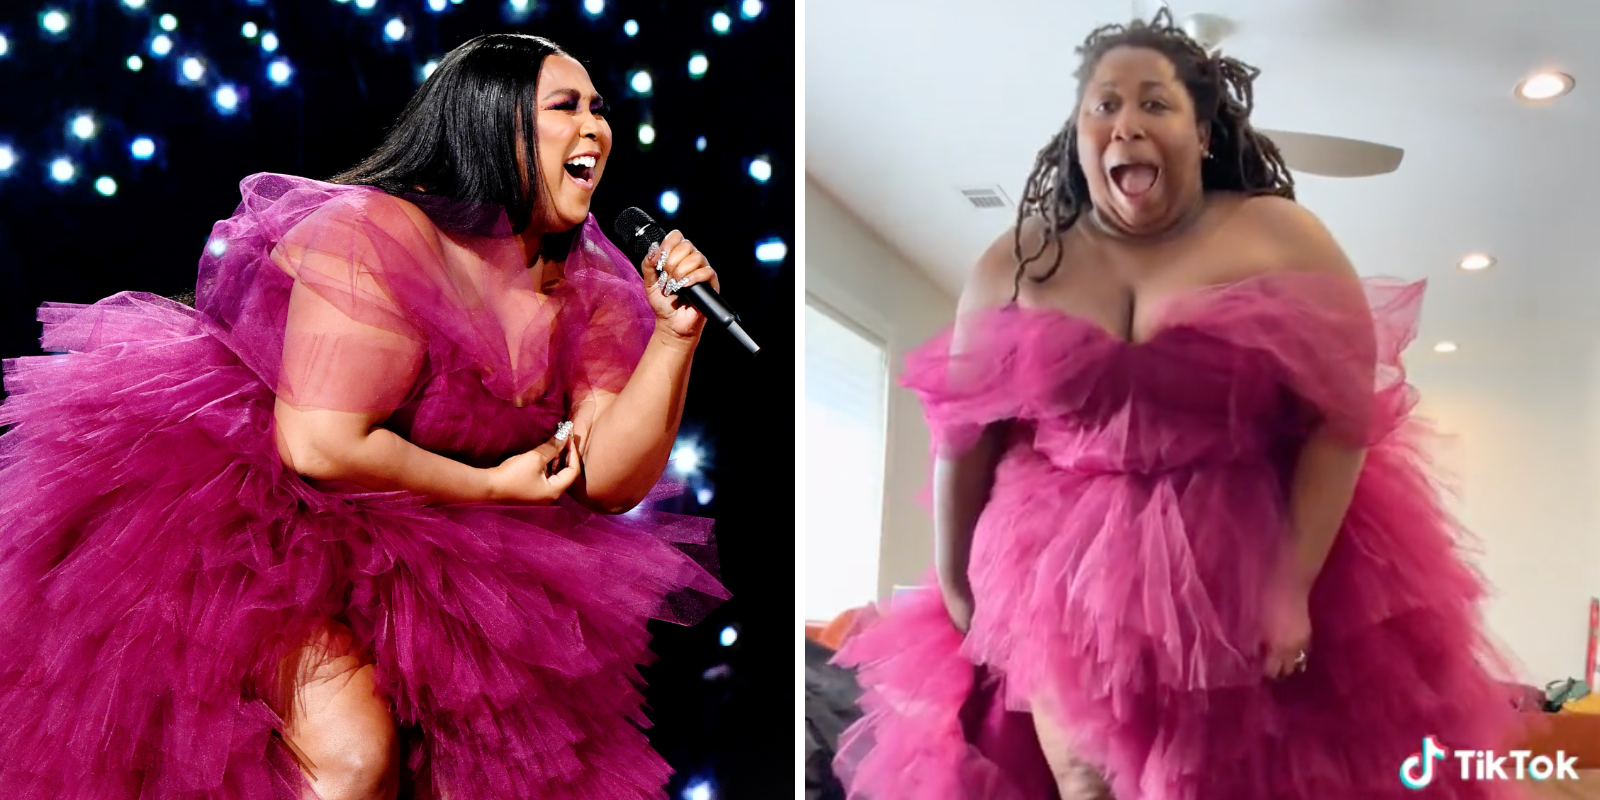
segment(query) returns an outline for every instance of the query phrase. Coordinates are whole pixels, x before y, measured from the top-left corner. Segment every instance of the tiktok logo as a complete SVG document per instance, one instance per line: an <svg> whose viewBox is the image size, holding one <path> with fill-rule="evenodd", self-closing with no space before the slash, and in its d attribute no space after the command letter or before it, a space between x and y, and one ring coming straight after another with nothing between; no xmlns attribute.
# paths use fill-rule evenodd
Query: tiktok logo
<svg viewBox="0 0 1600 800"><path fill-rule="evenodd" d="M1423 739L1422 752L1409 757L1402 763L1399 773L1402 784L1411 790L1419 790L1429 785L1434 779L1434 762L1443 760L1446 756L1446 750L1438 745L1431 735Z"/></svg>
<svg viewBox="0 0 1600 800"><path fill-rule="evenodd" d="M1575 757L1558 750L1552 755L1535 755L1530 750L1514 750L1502 754L1486 750L1454 750L1453 755L1460 764L1460 781L1507 780L1578 780ZM1420 790L1432 783L1436 776L1434 764L1452 754L1437 743L1432 735L1423 739L1422 751L1405 759L1400 767L1399 776L1403 785L1412 790Z"/></svg>

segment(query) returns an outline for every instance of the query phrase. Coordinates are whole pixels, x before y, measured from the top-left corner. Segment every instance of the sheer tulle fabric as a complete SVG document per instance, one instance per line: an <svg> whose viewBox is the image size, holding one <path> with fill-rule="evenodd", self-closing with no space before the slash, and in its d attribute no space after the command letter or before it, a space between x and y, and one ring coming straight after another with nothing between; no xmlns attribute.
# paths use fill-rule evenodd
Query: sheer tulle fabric
<svg viewBox="0 0 1600 800"><path fill-rule="evenodd" d="M1053 797L1043 762L996 769L1017 751L984 742L1031 733L1030 713L1042 713L1071 731L1077 755L1104 769L1118 797L1174 800L1408 797L1396 770L1430 733L1457 748L1504 748L1516 719L1495 677L1511 672L1483 636L1475 608L1486 586L1461 558L1466 536L1441 506L1399 356L1415 332L1423 286L1384 282L1353 283L1324 275L1277 273L1183 295L1166 308L1151 340L1132 345L1081 318L1009 306L958 322L960 351L952 355L953 330L911 356L904 382L922 397L938 450L949 455L970 446L985 427L1006 422L1007 445L977 529L970 571L977 609L967 636L954 633L934 585L894 600L883 616L844 647L838 659L860 669L869 713L847 736L838 762L861 798ZM1308 672L1280 683L1261 675L1262 614L1291 531L1285 495L1298 445L1317 430L1370 449L1355 498L1311 599L1314 635ZM989 713L987 725L971 725L975 663L998 674L994 702L1017 714ZM1443 778L1435 796L1487 798L1505 789Z"/></svg>
<svg viewBox="0 0 1600 800"><path fill-rule="evenodd" d="M91 306L47 305L40 312L48 356L7 361L0 469L0 720L0 786L16 798L300 798L301 774L273 733L282 723L268 705L279 661L325 618L344 619L375 659L378 683L403 728L407 771L427 770L450 797L660 798L670 770L645 741L638 665L648 662L648 619L693 623L727 594L709 571L710 521L644 510L617 518L593 514L568 501L550 507L426 506L413 496L303 480L281 466L272 432L274 402L349 411L394 410L387 425L428 449L486 463L538 445L586 391L621 388L641 352L652 323L640 280L589 219L566 263L565 282L539 294L502 219L475 230L443 230L415 208L375 190L262 174L244 181L240 211L217 226L201 268L197 311L153 296L126 292Z"/></svg>

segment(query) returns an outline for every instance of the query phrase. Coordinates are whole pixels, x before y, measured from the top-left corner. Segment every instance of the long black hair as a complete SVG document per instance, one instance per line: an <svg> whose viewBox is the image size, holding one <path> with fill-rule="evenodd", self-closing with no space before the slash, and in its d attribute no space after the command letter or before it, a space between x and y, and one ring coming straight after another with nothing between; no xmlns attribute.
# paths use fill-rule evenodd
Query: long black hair
<svg viewBox="0 0 1600 800"><path fill-rule="evenodd" d="M1201 181L1203 191L1224 190L1294 199L1294 181L1275 144L1252 128L1249 118L1253 108L1253 82L1260 71L1234 58L1211 54L1174 24L1169 10L1163 6L1150 21L1108 25L1094 30L1077 50L1082 60L1075 76L1079 84L1078 99L1081 104L1083 88L1105 53L1122 45L1153 50L1168 58L1193 101L1197 121L1210 126L1209 157L1202 162ZM1059 268L1062 254L1058 235L1072 227L1090 203L1089 185L1078 161L1076 107L1064 126L1039 153L1019 203L1013 252L1018 262L1015 284L1018 291L1028 265L1042 258L1047 247L1055 246L1055 257L1048 271L1031 279L1038 283L1049 279ZM1031 216L1041 216L1045 232L1037 250L1024 255L1022 243L1023 222Z"/></svg>
<svg viewBox="0 0 1600 800"><path fill-rule="evenodd" d="M553 42L537 36L499 33L479 36L449 52L413 96L376 150L362 162L331 179L332 183L372 185L395 195L422 193L451 200L502 206L516 234L540 219L548 203L548 190L542 179L537 156L536 87L546 57L571 55ZM571 236L546 234L542 253L550 258L563 257Z"/></svg>

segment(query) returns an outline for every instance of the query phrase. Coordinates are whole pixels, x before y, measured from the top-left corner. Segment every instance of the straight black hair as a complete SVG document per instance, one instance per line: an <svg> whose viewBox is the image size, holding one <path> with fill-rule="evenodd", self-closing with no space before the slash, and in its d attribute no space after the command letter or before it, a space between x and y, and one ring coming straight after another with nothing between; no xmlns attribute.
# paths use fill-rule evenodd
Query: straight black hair
<svg viewBox="0 0 1600 800"><path fill-rule="evenodd" d="M371 185L396 195L420 193L451 200L502 206L515 233L521 233L530 225L542 222L548 203L548 190L541 178L537 154L536 87L546 57L571 55L553 42L538 36L498 33L476 37L448 53L407 104L377 149L358 165L330 179L333 183ZM577 227L568 232L546 232L540 254L550 260L564 260Z"/></svg>

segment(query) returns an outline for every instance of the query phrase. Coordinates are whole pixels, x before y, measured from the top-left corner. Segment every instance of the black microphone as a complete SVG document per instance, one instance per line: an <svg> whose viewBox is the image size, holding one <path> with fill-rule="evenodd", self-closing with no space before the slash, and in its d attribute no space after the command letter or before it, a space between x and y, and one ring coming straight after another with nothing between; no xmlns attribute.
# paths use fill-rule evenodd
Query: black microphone
<svg viewBox="0 0 1600 800"><path fill-rule="evenodd" d="M707 283L697 283L677 292L709 320L724 328L753 354L761 349L740 327L738 315L728 308L715 290ZM624 250L631 253L637 261L642 261L652 245L661 243L668 233L646 213L637 207L629 207L621 213L613 226Z"/></svg>

